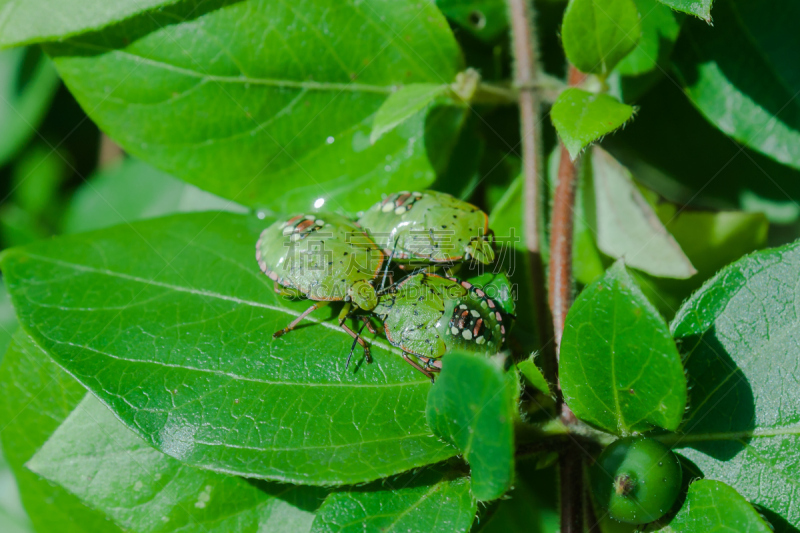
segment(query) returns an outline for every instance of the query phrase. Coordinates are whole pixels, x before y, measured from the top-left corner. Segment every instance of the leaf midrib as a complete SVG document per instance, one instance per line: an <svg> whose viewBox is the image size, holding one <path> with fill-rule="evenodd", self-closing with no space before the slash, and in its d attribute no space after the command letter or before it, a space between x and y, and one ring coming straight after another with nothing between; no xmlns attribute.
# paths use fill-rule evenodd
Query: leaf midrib
<svg viewBox="0 0 800 533"><path fill-rule="evenodd" d="M151 66L185 76L218 83L243 84L261 85L265 86L323 91L338 91L363 92L389 94L397 90L397 85L380 85L353 83L302 81L272 78L254 78L243 75L237 76L228 76L207 74L133 53L127 50L114 49L83 42L75 42L73 45L105 53L112 52L122 55L127 55Z"/></svg>
<svg viewBox="0 0 800 533"><path fill-rule="evenodd" d="M106 269L100 269L56 259L28 252L19 255L79 271L119 278L134 282L153 286L203 297L208 297L253 307L262 308L296 317L301 313L284 308L213 292L180 286L139 277ZM191 368L174 364L178 368L218 374L246 381L248 380L266 384L285 385L346 387L390 387L415 386L428 381L414 381L392 384L315 384L287 382L272 382L248 378L215 370ZM173 366L159 361L130 360L99 351L84 345L78 345L48 338L39 331L42 336L55 343L69 345L92 351L110 357L132 362L158 364L164 366ZM342 332L338 326L309 316L306 320L337 332ZM391 354L402 355L399 351L384 342L374 339L369 344L378 346Z"/></svg>

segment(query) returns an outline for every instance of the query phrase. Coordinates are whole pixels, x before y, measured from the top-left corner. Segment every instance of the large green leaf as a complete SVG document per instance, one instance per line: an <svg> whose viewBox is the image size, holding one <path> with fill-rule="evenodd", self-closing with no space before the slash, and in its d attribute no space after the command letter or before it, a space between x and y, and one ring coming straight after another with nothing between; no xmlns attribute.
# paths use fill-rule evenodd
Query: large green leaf
<svg viewBox="0 0 800 533"><path fill-rule="evenodd" d="M658 427L674 431L682 420L687 399L686 382L680 357L664 321L631 278L621 262L616 262L604 275L581 292L568 313L561 345L559 371L564 398L577 417L607 431L621 435L644 431Z"/></svg>
<svg viewBox="0 0 800 533"><path fill-rule="evenodd" d="M64 230L68 233L76 233L113 226L113 225L178 213L213 210L225 210L233 212L246 213L247 209L232 201L223 199L181 181L135 158L128 158L118 165L100 172L84 183L75 193L65 217Z"/></svg>
<svg viewBox="0 0 800 533"><path fill-rule="evenodd" d="M104 515L85 506L78 498L61 488L53 485L27 469L24 465L48 439L59 425L80 402L86 392L84 388L58 366L26 335L20 331L16 335L0 369L0 437L4 453L13 470L19 486L23 503L37 531L65 533L121 533L120 529L106 519Z"/></svg>
<svg viewBox="0 0 800 533"><path fill-rule="evenodd" d="M10 296L4 284L0 286L0 362L2 361L6 352L12 341L12 337L18 328L18 324L15 311L12 304Z"/></svg>
<svg viewBox="0 0 800 533"><path fill-rule="evenodd" d="M766 246L769 226L767 219L763 214L734 211L711 211L683 210L674 204L662 202L656 206L657 215L699 272L690 279L682 280L652 277L642 273L634 273L644 292L665 317L672 318L685 300L707 280L725 266L747 254Z"/></svg>
<svg viewBox="0 0 800 533"><path fill-rule="evenodd" d="M304 0L298 3L267 0L214 0L200 4L183 3L75 40L46 46L69 88L98 125L133 155L201 188L246 205L262 205L277 211L307 210L322 198L329 210L359 211L380 198L381 193L402 188L421 189L431 184L445 161L465 111L451 108L448 113L419 114L371 145L372 117L398 85L414 83L451 84L462 65L461 53L444 17L430 0Z"/></svg>
<svg viewBox="0 0 800 533"><path fill-rule="evenodd" d="M583 72L597 74L603 77L607 76L616 65L621 60L635 48L641 36L641 26L637 7L633 0L570 0L565 13L561 33L563 45L568 59L576 67Z"/></svg>
<svg viewBox="0 0 800 533"><path fill-rule="evenodd" d="M242 478L188 467L152 448L117 420L112 412L92 395L87 395L84 399L27 464L29 469L70 491L88 505L103 512L124 530L145 533L194 529L210 533L270 531L292 533L310 530L315 510L324 494L321 490L308 487L296 487L265 483L257 487Z"/></svg>
<svg viewBox="0 0 800 533"><path fill-rule="evenodd" d="M720 531L725 531L755 533L773 533L773 529L755 509L740 495L731 487L719 481L701 479L691 484L684 504L678 513L662 531L678 533L706 533Z"/></svg>
<svg viewBox="0 0 800 533"><path fill-rule="evenodd" d="M0 48L60 39L100 28L159 7L175 3L181 0L137 0L133 3L129 0L0 0Z"/></svg>
<svg viewBox="0 0 800 533"><path fill-rule="evenodd" d="M5 165L36 133L36 129L44 117L59 83L58 75L51 62L41 52L38 48L20 49L0 52L0 125L0 166ZM0 4L0 22L3 18L2 6ZM4 32L0 28L0 42L4 36ZM38 13L39 19L49 19Z"/></svg>
<svg viewBox="0 0 800 533"><path fill-rule="evenodd" d="M796 97L800 91L800 71L794 51L800 48L800 34L796 26L800 16L800 4L791 0L772 1L768 10L757 0L726 0L718 3L715 10L715 24L713 28L696 21L687 22L673 58L686 93L695 105L716 127L745 145L787 165L800 169L800 100Z"/></svg>
<svg viewBox="0 0 800 533"><path fill-rule="evenodd" d="M666 70L668 66L667 60L671 53L679 34L683 17L668 8L657 0L634 0L641 18L641 24L642 36L635 49L620 61L616 68L619 73L626 76L640 76L661 66Z"/></svg>
<svg viewBox="0 0 800 533"><path fill-rule="evenodd" d="M607 152L597 147L592 147L591 174L593 183L595 219L588 222L596 231L597 246L604 253L614 258L623 258L627 265L659 277L683 279L692 277L697 271L674 238L665 227L634 182L629 171Z"/></svg>
<svg viewBox="0 0 800 533"><path fill-rule="evenodd" d="M800 504L797 495L800 475L800 397L793 375L800 352L800 320L796 311L800 290L797 284L797 273L800 268L800 244L792 245L753 254L725 268L689 299L678 313L671 327L683 354L690 382L690 411L679 433L662 439L682 448L681 453L694 462L706 476L732 485L748 500L781 515L795 527L800 526Z"/></svg>
<svg viewBox="0 0 800 533"><path fill-rule="evenodd" d="M560 138L568 150L572 159L576 159L585 147L621 127L633 116L634 108L620 102L613 97L605 94L596 94L576 88L570 88L560 94L551 111L551 118Z"/></svg>
<svg viewBox="0 0 800 533"><path fill-rule="evenodd" d="M694 15L710 23L711 19L710 11L714 0L658 0L662 3L678 11Z"/></svg>
<svg viewBox="0 0 800 533"><path fill-rule="evenodd" d="M800 218L800 170L785 165L737 143L712 126L691 104L682 91L678 91L670 80L664 80L639 102L641 106L635 121L631 121L624 129L606 139L604 146L630 170L637 180L652 188L671 201L694 208L735 209L764 213L773 222L790 223Z"/></svg>
<svg viewBox="0 0 800 533"><path fill-rule="evenodd" d="M470 492L470 478L454 473L445 464L416 473L404 475L365 486L332 493L320 507L311 529L312 533L360 533L364 531L379 531L384 533L433 532L468 532L475 517L477 502Z"/></svg>
<svg viewBox="0 0 800 533"><path fill-rule="evenodd" d="M514 465L514 423L518 391L518 378L515 372L503 373L502 362L477 355L458 353L449 353L440 376L429 394L426 412L428 423L439 436L458 447L471 468L472 492L478 500L492 500L501 496L511 487Z"/></svg>
<svg viewBox="0 0 800 533"><path fill-rule="evenodd" d="M152 445L185 463L226 472L308 484L336 484L369 481L451 457L458 451L435 438L422 417L430 384L379 337L372 341L373 364L344 367L352 339L331 322L320 322L329 312L313 314L307 325L275 341L271 336L309 306L308 301L290 302L275 294L271 281L259 271L254 258L254 246L260 231L271 222L234 214L209 212L174 216L43 242L5 253L1 266L23 326L55 359L113 409L118 417Z"/></svg>
<svg viewBox="0 0 800 533"><path fill-rule="evenodd" d="M370 138L371 142L375 143L378 139L404 122L432 105L436 98L448 91L450 87L446 84L418 83L405 86L390 95L376 113Z"/></svg>

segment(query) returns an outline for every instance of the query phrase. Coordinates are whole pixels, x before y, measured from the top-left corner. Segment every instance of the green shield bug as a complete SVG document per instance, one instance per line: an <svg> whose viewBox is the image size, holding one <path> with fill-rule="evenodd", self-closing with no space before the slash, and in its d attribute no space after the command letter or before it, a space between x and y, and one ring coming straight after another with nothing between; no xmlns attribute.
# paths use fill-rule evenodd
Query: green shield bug
<svg viewBox="0 0 800 533"><path fill-rule="evenodd" d="M359 219L359 223L383 250L385 254L402 263L417 259L432 263L452 263L473 259L484 264L492 263L495 255L487 236L489 232L487 215L479 208L445 193L433 191L395 193L374 205Z"/></svg>
<svg viewBox="0 0 800 533"><path fill-rule="evenodd" d="M376 307L378 299L373 283L378 276L384 261L383 253L358 225L339 215L317 213L295 215L287 219L278 220L262 232L256 245L256 258L260 268L275 284L275 292L292 297L305 297L317 302L300 315L285 328L275 333L275 338L292 330L312 312L334 301L346 302L339 316L339 325L361 345L369 359L369 351L365 342L344 323L353 306L368 311Z"/></svg>
<svg viewBox="0 0 800 533"><path fill-rule="evenodd" d="M456 349L488 355L493 355L499 352L505 340L506 330L500 306L481 289L467 282L427 273L421 272L409 275L390 293L381 296L373 312L383 321L386 338L393 345L402 349L407 361L430 378L425 369L437 370L441 368L441 358L447 351ZM413 354L422 362L425 368L420 367L406 355Z"/></svg>

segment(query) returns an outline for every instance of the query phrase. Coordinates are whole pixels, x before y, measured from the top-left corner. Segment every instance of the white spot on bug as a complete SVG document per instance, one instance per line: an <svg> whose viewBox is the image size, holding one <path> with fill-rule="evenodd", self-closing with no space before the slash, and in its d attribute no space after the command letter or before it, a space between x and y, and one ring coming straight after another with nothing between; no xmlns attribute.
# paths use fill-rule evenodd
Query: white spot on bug
<svg viewBox="0 0 800 533"><path fill-rule="evenodd" d="M462 331L462 336L466 341L472 340L472 338L473 336L471 331L467 329L466 329Z"/></svg>
<svg viewBox="0 0 800 533"><path fill-rule="evenodd" d="M288 226L285 226L283 230L283 235L285 236L290 235L294 231L292 227Z"/></svg>
<svg viewBox="0 0 800 533"><path fill-rule="evenodd" d="M305 218L307 220L314 220L316 219L315 215L311 214L313 215L305 215L304 219Z"/></svg>
<svg viewBox="0 0 800 533"><path fill-rule="evenodd" d="M406 212L406 208L402 206L401 206L394 209L394 213L397 215L401 215Z"/></svg>
<svg viewBox="0 0 800 533"><path fill-rule="evenodd" d="M484 336L480 336L476 338L475 341L478 345L482 345L486 342Z"/></svg>
<svg viewBox="0 0 800 533"><path fill-rule="evenodd" d="M463 304L462 304L458 306L460 307L458 308L465 310L467 309L467 305Z"/></svg>
<svg viewBox="0 0 800 533"><path fill-rule="evenodd" d="M451 334L454 335L458 335L459 330L458 329L457 327L453 326L451 328Z"/></svg>
<svg viewBox="0 0 800 533"><path fill-rule="evenodd" d="M314 221L316 225L321 227L325 225L325 224L324 220L320 219L318 219Z"/></svg>
<svg viewBox="0 0 800 533"><path fill-rule="evenodd" d="M259 220L263 220L267 217L267 213L264 211L259 210L257 213L257 217Z"/></svg>
<svg viewBox="0 0 800 533"><path fill-rule="evenodd" d="M393 204L391 203L386 203L381 209L382 212L386 213L391 212L394 208Z"/></svg>
<svg viewBox="0 0 800 533"><path fill-rule="evenodd" d="M313 206L318 209L322 207L324 205L325 201L325 199L323 198L319 198L314 202Z"/></svg>
<svg viewBox="0 0 800 533"><path fill-rule="evenodd" d="M335 142L335 138L332 136L328 136L326 140L327 144L332 144Z"/></svg>
<svg viewBox="0 0 800 533"><path fill-rule="evenodd" d="M480 313L476 310L471 310L471 312L470 312L472 316L478 318L480 317Z"/></svg>
<svg viewBox="0 0 800 533"><path fill-rule="evenodd" d="M291 241L297 241L301 239L302 237L302 235L298 233L293 233L290 238Z"/></svg>

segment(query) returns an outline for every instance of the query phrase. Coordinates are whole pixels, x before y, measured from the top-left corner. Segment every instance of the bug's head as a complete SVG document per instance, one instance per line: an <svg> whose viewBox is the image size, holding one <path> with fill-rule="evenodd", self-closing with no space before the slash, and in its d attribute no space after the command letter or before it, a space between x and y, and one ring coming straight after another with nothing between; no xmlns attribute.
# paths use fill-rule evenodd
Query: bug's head
<svg viewBox="0 0 800 533"><path fill-rule="evenodd" d="M482 264L489 264L493 262L495 258L495 252L490 242L484 237L477 237L471 240L467 247L467 251L469 255Z"/></svg>
<svg viewBox="0 0 800 533"><path fill-rule="evenodd" d="M353 284L350 290L350 296L354 304L366 311L371 311L377 306L378 300L376 292L373 286L367 280L360 280Z"/></svg>

